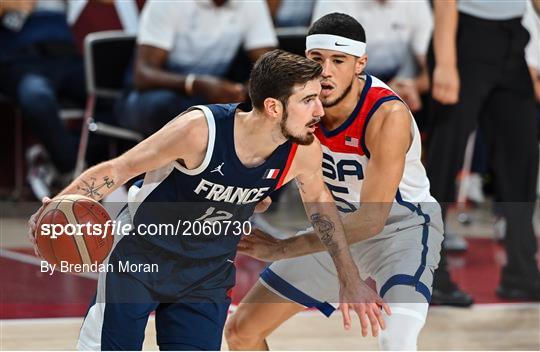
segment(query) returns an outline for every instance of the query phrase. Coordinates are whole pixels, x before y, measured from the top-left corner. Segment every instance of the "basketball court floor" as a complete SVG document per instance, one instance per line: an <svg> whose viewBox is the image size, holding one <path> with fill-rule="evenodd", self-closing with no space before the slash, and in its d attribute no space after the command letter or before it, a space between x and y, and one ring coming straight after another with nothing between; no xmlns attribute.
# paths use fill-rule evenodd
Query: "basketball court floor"
<svg viewBox="0 0 540 352"><path fill-rule="evenodd" d="M452 275L459 285L473 295L477 303L470 309L440 307L431 307L427 322L419 341L419 348L425 350L540 350L540 304L528 302L512 302L500 300L494 292L498 282L499 268L506 262L503 248L493 235L493 219L488 206L469 211L473 223L467 226L456 221L456 213L450 213L448 223L452 230L466 237L469 247L466 252L450 254L449 262ZM51 276L40 272L39 262L26 239L26 215L37 208L37 204L15 205L3 204L0 222L0 277L2 281L0 288L0 350L71 350L75 348L78 332L88 303L95 290L96 280L93 274L75 275L56 273ZM315 311L307 311L290 320L276 331L268 341L271 349L284 350L377 350L377 338L361 338L358 321L351 331L343 331L340 313L327 318ZM288 233L301 227L306 218L298 207L295 199L285 196L285 204L280 204L277 211L267 216L268 221ZM238 256L237 261L237 285L233 293L233 303L237 303L249 289L265 264L247 257ZM156 350L154 322L151 317L147 330L144 348L148 350ZM535 220L538 230L540 226L540 209L537 209Z"/></svg>

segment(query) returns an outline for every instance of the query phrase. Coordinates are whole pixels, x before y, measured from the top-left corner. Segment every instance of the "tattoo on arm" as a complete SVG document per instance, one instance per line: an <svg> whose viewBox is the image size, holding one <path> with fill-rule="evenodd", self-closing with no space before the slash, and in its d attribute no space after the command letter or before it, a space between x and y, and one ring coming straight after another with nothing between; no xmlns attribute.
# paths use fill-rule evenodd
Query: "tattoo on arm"
<svg viewBox="0 0 540 352"><path fill-rule="evenodd" d="M306 193L304 189L305 184L301 181L297 179L295 180L297 184L297 185L301 192L301 193L305 194Z"/></svg>
<svg viewBox="0 0 540 352"><path fill-rule="evenodd" d="M322 215L318 213L313 213L310 217L311 222L315 229L319 235L321 241L327 248L329 253L333 256L338 253L338 245L334 240L335 226L334 222L325 215Z"/></svg>
<svg viewBox="0 0 540 352"><path fill-rule="evenodd" d="M103 182L97 185L96 184L96 178L92 177L90 181L82 180L83 185L78 185L77 190L83 191L84 195L93 198L100 197L103 195L98 191L102 188L105 187L108 189L112 188L115 184L114 180L105 175L103 178Z"/></svg>

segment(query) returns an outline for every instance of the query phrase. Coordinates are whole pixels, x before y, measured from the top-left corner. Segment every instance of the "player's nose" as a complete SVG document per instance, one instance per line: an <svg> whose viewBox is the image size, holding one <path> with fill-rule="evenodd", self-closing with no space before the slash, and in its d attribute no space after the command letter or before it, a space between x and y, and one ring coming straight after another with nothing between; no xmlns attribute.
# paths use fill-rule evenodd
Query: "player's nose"
<svg viewBox="0 0 540 352"><path fill-rule="evenodd" d="M323 69L321 75L324 79L325 78L331 77L331 64L330 60L324 60L324 61L321 65Z"/></svg>
<svg viewBox="0 0 540 352"><path fill-rule="evenodd" d="M322 117L324 114L324 108L323 108L321 100L318 97L316 100L316 104L315 109L313 115L315 117Z"/></svg>

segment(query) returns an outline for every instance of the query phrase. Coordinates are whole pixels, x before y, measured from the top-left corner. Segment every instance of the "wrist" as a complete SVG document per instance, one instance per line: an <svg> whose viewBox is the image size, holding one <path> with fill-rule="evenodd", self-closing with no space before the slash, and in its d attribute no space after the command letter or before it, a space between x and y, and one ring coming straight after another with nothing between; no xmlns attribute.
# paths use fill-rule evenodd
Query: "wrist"
<svg viewBox="0 0 540 352"><path fill-rule="evenodd" d="M435 68L438 69L453 70L457 70L457 64L455 61L451 61L445 60L437 63Z"/></svg>
<svg viewBox="0 0 540 352"><path fill-rule="evenodd" d="M277 243L279 243L277 253L278 251L278 256L279 260L286 259L287 259L288 251L288 249L287 240L281 240Z"/></svg>
<svg viewBox="0 0 540 352"><path fill-rule="evenodd" d="M292 238L282 239L284 240L279 240L278 250L277 250L279 258L280 259L287 259L295 256L293 248L297 248L298 246L296 243L296 238L298 237L290 237Z"/></svg>
<svg viewBox="0 0 540 352"><path fill-rule="evenodd" d="M193 94L195 82L197 79L197 75L191 73L187 75L184 80L184 91L186 95L190 97L194 95Z"/></svg>
<svg viewBox="0 0 540 352"><path fill-rule="evenodd" d="M360 276L357 265L352 261L341 262L339 266L337 264L335 268L339 268L337 271L338 277L343 286L357 285L360 278Z"/></svg>
<svg viewBox="0 0 540 352"><path fill-rule="evenodd" d="M352 273L348 273L348 275L343 275L345 276L338 275L339 280L340 284L343 289L346 289L350 287L356 287L360 284L361 280L358 273L357 273L353 275Z"/></svg>

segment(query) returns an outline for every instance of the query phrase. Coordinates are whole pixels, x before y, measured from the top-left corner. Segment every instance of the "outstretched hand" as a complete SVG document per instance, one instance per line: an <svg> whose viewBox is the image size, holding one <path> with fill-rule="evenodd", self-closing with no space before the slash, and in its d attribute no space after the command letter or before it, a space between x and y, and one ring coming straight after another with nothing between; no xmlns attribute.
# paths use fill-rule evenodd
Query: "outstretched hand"
<svg viewBox="0 0 540 352"><path fill-rule="evenodd" d="M372 334L374 337L378 336L380 330L384 330L386 328L382 312L383 309L387 315L391 315L391 310L387 303L362 280L360 283L351 287L345 287L341 286L340 291L340 307L343 317L343 322L345 330L349 330L351 326L351 320L350 311L353 310L358 314L360 320L362 336L367 337L370 325Z"/></svg>

